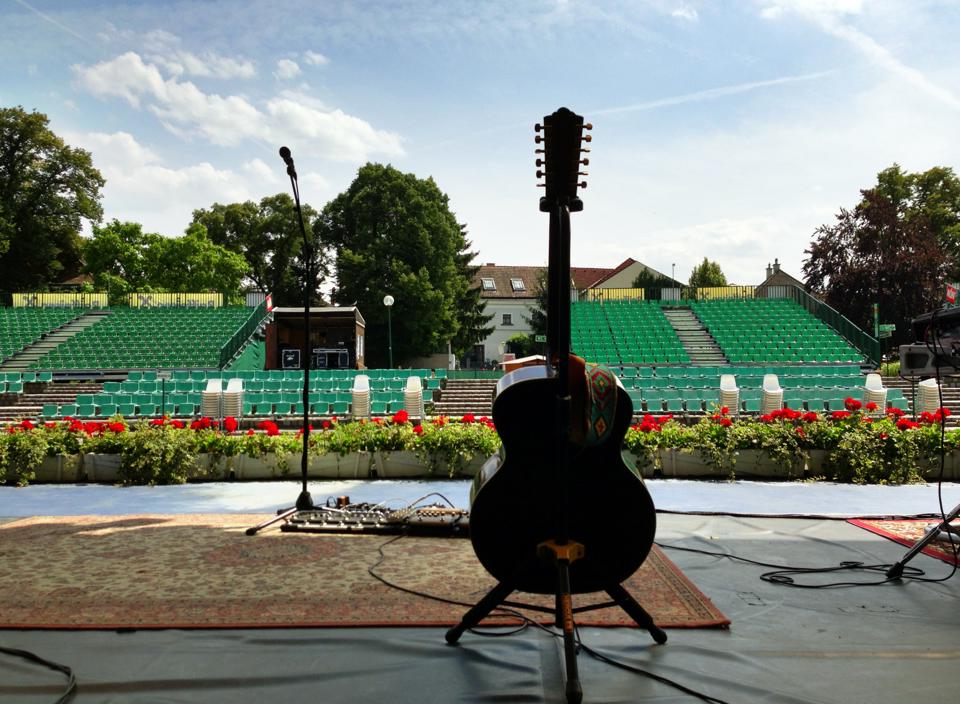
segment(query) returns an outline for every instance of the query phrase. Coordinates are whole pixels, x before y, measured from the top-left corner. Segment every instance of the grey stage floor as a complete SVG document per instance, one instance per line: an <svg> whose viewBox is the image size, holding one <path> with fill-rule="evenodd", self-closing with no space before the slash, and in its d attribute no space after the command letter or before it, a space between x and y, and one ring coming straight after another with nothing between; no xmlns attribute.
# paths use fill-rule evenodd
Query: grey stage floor
<svg viewBox="0 0 960 704"><path fill-rule="evenodd" d="M76 702L255 702L278 701L345 702L562 702L561 655L556 639L535 629L500 639L466 634L457 647L445 645L442 629L274 629L225 631L87 632L0 631L0 646L26 649L74 668L80 684ZM671 629L667 645L655 646L646 633L627 628L582 630L583 642L623 661L729 702L902 702L955 700L960 669L958 578L939 583L903 582L871 587L808 590L767 583L758 578L765 568L666 548L666 553L732 621L731 629ZM906 549L839 520L679 514L659 514L657 541L795 566L834 566L843 561L894 563ZM935 487L842 487L743 483L650 482L659 509L771 514L920 514L937 512ZM0 514L7 516L100 513L267 511L296 496L295 484L263 486L207 485L149 490L100 487L34 487L0 492ZM586 702L692 702L696 699L653 681L579 654ZM58 673L0 656L0 702L55 702L64 680ZM427 492L422 482L346 486L354 500L414 499ZM920 554L910 563L933 578L951 575L947 564ZM465 484L446 482L440 490L462 504ZM944 501L949 509L960 500L957 485L945 485ZM878 580L879 575L859 573L842 578L866 582ZM810 584L837 579L808 576ZM326 493L311 485L316 500Z"/></svg>

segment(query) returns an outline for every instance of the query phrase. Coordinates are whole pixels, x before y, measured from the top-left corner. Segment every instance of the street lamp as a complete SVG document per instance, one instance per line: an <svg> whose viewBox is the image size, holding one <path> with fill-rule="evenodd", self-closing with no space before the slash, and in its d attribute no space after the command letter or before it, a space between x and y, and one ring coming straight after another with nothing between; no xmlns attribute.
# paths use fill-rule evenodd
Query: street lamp
<svg viewBox="0 0 960 704"><path fill-rule="evenodd" d="M389 294L383 298L383 304L386 306L388 315L388 340L389 362L389 367L393 369L392 340L392 334L391 311L395 299Z"/></svg>
<svg viewBox="0 0 960 704"><path fill-rule="evenodd" d="M673 279L675 283L675 268L676 264L674 263L672 263L671 268L672 266L671 275L671 279Z"/></svg>

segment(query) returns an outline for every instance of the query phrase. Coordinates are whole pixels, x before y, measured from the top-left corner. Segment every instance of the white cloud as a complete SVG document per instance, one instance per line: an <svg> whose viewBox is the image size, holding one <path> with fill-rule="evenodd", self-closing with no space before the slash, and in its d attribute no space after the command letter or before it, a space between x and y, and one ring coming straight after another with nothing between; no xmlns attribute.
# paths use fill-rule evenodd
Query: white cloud
<svg viewBox="0 0 960 704"><path fill-rule="evenodd" d="M914 87L932 96L954 109L960 110L960 97L931 79L919 70L904 63L889 50L863 31L846 22L847 16L860 15L864 9L864 0L760 0L762 6L760 15L768 19L777 19L792 13L816 24L825 32L849 44L872 63L905 81Z"/></svg>
<svg viewBox="0 0 960 704"><path fill-rule="evenodd" d="M277 63L273 76L279 80L288 80L293 78L300 74L301 70L299 66L296 62L289 59L280 59Z"/></svg>
<svg viewBox="0 0 960 704"><path fill-rule="evenodd" d="M138 110L143 103L170 132L184 138L198 136L215 145L232 146L247 140L299 144L309 153L336 160L361 161L376 153L396 156L404 153L400 137L393 133L376 129L363 119L346 114L338 109L330 109L308 96L287 92L267 101L263 111L242 96L207 94L190 81L182 81L176 76L165 78L157 66L146 62L136 53L128 52L113 59L89 67L77 65L73 67L79 86L96 97L120 97Z"/></svg>
<svg viewBox="0 0 960 704"><path fill-rule="evenodd" d="M307 64L315 66L321 66L328 65L330 62L329 58L322 54L311 50L304 52L304 60Z"/></svg>
<svg viewBox="0 0 960 704"><path fill-rule="evenodd" d="M258 181L263 183L272 184L281 183L277 175L276 170L267 165L263 160L256 158L243 164L243 170Z"/></svg>
<svg viewBox="0 0 960 704"><path fill-rule="evenodd" d="M696 9L686 6L680 6L671 12L672 17L686 21L695 22L699 19Z"/></svg>

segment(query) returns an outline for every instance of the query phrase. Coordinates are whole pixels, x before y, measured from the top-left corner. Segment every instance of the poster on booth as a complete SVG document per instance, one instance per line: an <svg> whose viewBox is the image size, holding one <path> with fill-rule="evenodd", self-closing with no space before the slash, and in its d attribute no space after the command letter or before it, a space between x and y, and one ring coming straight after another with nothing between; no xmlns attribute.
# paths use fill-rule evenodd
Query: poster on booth
<svg viewBox="0 0 960 704"><path fill-rule="evenodd" d="M954 283L948 283L946 287L946 301L951 304L954 304L956 301L958 290L958 284Z"/></svg>

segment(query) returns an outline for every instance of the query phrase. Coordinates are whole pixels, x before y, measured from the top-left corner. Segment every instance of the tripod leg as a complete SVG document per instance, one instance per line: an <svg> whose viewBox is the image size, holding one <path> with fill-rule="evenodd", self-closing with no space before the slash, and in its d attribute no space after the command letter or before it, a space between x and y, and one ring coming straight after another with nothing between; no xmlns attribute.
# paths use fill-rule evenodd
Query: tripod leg
<svg viewBox="0 0 960 704"><path fill-rule="evenodd" d="M656 643L662 644L667 641L667 634L655 624L652 618L628 592L621 584L610 585L606 590L607 594L641 627L648 631Z"/></svg>
<svg viewBox="0 0 960 704"><path fill-rule="evenodd" d="M890 567L886 573L887 577L893 579L899 579L902 575L905 565L925 547L929 543L936 538L940 531L948 527L950 523L960 515L960 504L958 504L935 529L926 535L913 546L900 561Z"/></svg>
<svg viewBox="0 0 960 704"><path fill-rule="evenodd" d="M510 595L513 590L512 584L505 582L500 582L478 602L466 612L458 625L451 628L445 634L446 641L450 644L456 643L464 631L475 626L495 608Z"/></svg>
<svg viewBox="0 0 960 704"><path fill-rule="evenodd" d="M563 636L566 672L566 696L568 704L579 704L582 700L582 688L580 682L576 657L576 649L571 591L568 560L561 559L556 562L558 575L557 602L559 608L556 618L561 624Z"/></svg>
<svg viewBox="0 0 960 704"><path fill-rule="evenodd" d="M274 517L255 526L246 529L245 534L250 536L254 535L264 528L286 519L300 510L299 508L295 507L280 512Z"/></svg>

